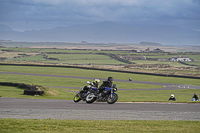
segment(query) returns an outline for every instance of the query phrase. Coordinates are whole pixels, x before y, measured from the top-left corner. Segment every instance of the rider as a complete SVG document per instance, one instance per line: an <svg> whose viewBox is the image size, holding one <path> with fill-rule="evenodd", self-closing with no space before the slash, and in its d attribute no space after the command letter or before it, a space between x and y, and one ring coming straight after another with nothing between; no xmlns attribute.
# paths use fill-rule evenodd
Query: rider
<svg viewBox="0 0 200 133"><path fill-rule="evenodd" d="M192 100L194 98L196 100L194 101L199 101L199 97L196 92L195 94L194 92L194 96L193 95Z"/></svg>
<svg viewBox="0 0 200 133"><path fill-rule="evenodd" d="M170 96L169 101L176 101L176 97L175 99L174 94L171 94L171 98Z"/></svg>
<svg viewBox="0 0 200 133"><path fill-rule="evenodd" d="M112 77L108 77L107 81L103 81L103 84L98 88L98 92L96 93L99 93L97 94L102 93L106 86L107 87L112 87L112 85L114 78Z"/></svg>
<svg viewBox="0 0 200 133"><path fill-rule="evenodd" d="M94 79L94 81L90 82L88 86L84 86L84 88L79 92L82 93L86 90L87 90L91 87L96 87L97 89L100 82L100 80L98 79Z"/></svg>
<svg viewBox="0 0 200 133"><path fill-rule="evenodd" d="M98 88L98 86L100 82L100 80L98 79L94 79L94 81L92 81L92 86Z"/></svg>

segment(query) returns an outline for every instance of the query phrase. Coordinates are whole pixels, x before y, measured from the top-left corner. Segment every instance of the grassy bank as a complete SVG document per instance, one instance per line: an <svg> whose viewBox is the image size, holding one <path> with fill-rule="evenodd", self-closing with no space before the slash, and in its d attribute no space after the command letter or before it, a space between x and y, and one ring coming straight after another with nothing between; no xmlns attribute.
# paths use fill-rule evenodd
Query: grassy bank
<svg viewBox="0 0 200 133"><path fill-rule="evenodd" d="M192 97L194 93L200 94L200 90L189 89L173 90L142 90L138 89L137 91L127 90L118 90L117 93L119 97L118 102L168 102L168 100L172 92L174 94L177 100L175 101L177 102L188 103L192 102L190 100ZM38 99L46 99L65 100L72 100L76 93L74 92L78 91L77 89L73 89L57 88L51 88L52 95L37 96L23 95L24 90L16 87L2 86L0 86L0 96L3 97L19 98ZM200 101L196 102L194 103L200 103Z"/></svg>

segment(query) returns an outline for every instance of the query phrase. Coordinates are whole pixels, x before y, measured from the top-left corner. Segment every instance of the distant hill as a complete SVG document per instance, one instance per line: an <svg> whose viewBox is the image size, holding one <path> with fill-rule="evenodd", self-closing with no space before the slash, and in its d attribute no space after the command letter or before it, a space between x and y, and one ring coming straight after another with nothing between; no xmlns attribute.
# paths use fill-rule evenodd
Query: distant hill
<svg viewBox="0 0 200 133"><path fill-rule="evenodd" d="M13 29L6 25L2 24L0 24L0 31L13 31Z"/></svg>
<svg viewBox="0 0 200 133"><path fill-rule="evenodd" d="M106 22L102 22L86 25L75 26L69 27L57 27L53 29L43 30L34 30L21 32L13 31L12 28L0 26L0 40L26 41L33 41L40 42L38 41L51 42L79 42L83 41L97 43L129 43L150 42L154 42L159 43L165 45L196 45L196 46L200 45L200 32L173 26L150 25L146 26L140 24L133 26L128 26L113 22L109 21L104 21Z"/></svg>
<svg viewBox="0 0 200 133"><path fill-rule="evenodd" d="M157 46L162 46L162 44L154 42L141 42L138 44L144 45Z"/></svg>

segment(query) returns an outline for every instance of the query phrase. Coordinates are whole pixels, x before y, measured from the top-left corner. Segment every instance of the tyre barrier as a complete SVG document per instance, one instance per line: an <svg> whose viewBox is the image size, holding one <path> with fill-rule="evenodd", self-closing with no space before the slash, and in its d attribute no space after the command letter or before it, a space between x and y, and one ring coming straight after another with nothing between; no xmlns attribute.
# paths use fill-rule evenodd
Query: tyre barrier
<svg viewBox="0 0 200 133"><path fill-rule="evenodd" d="M44 95L44 91L40 91L39 88L39 86L35 85L28 85L23 83L19 83L5 82L0 82L0 85L5 86L12 86L20 88L25 89L23 94L26 95Z"/></svg>
<svg viewBox="0 0 200 133"><path fill-rule="evenodd" d="M24 90L24 95L44 95L44 91L40 91L30 90Z"/></svg>

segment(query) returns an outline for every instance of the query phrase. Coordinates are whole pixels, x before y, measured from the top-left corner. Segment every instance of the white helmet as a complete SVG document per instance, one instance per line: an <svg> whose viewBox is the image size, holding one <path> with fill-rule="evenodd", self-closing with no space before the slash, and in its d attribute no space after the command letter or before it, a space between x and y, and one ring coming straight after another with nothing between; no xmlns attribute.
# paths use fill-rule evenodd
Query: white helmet
<svg viewBox="0 0 200 133"><path fill-rule="evenodd" d="M174 97L174 94L171 94L171 97Z"/></svg>

